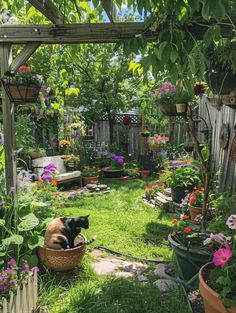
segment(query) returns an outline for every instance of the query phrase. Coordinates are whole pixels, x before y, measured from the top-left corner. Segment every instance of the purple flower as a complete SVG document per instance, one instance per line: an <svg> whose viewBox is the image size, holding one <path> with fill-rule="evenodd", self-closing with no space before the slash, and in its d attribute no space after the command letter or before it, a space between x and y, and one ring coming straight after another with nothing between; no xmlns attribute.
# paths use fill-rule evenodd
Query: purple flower
<svg viewBox="0 0 236 313"><path fill-rule="evenodd" d="M5 279L5 276L4 275L0 275L0 281Z"/></svg>
<svg viewBox="0 0 236 313"><path fill-rule="evenodd" d="M11 275L12 273L12 269L8 268L7 267L6 272L7 274Z"/></svg>
<svg viewBox="0 0 236 313"><path fill-rule="evenodd" d="M42 175L41 179L45 181L46 180L51 181L53 178L54 177L50 174L46 174L48 175Z"/></svg>
<svg viewBox="0 0 236 313"><path fill-rule="evenodd" d="M38 266L35 266L32 270L37 273L41 271L40 270Z"/></svg>
<svg viewBox="0 0 236 313"><path fill-rule="evenodd" d="M112 159L114 159L118 156L116 154L112 153L111 156Z"/></svg>
<svg viewBox="0 0 236 313"><path fill-rule="evenodd" d="M5 292L6 291L6 287L0 285L0 290L1 292Z"/></svg>
<svg viewBox="0 0 236 313"><path fill-rule="evenodd" d="M116 160L117 163L120 164L124 164L124 159L121 157L117 157Z"/></svg>
<svg viewBox="0 0 236 313"><path fill-rule="evenodd" d="M28 263L25 263L24 266L24 270L27 274L28 273L30 272L30 268Z"/></svg>
<svg viewBox="0 0 236 313"><path fill-rule="evenodd" d="M14 263L15 263L15 262L14 258L11 258L8 262L8 263L6 264L11 265Z"/></svg>
<svg viewBox="0 0 236 313"><path fill-rule="evenodd" d="M105 156L109 155L108 154L108 151L106 150L102 150L104 151L100 151L100 155Z"/></svg>
<svg viewBox="0 0 236 313"><path fill-rule="evenodd" d="M54 172L57 168L56 164L52 163L49 163L48 165L44 167L44 170L50 170L48 171Z"/></svg>

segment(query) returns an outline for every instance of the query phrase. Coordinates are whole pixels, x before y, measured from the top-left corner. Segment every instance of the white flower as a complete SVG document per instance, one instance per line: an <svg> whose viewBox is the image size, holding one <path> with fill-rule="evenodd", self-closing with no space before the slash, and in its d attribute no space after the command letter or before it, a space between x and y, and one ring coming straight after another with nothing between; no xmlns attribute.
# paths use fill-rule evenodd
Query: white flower
<svg viewBox="0 0 236 313"><path fill-rule="evenodd" d="M230 229L236 229L236 215L231 215L228 219L226 223Z"/></svg>

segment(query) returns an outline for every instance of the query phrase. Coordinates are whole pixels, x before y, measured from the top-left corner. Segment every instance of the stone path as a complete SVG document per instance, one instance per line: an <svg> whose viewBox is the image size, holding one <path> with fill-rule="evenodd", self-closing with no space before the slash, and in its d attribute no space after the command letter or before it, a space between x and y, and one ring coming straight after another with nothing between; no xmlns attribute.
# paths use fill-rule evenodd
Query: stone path
<svg viewBox="0 0 236 313"><path fill-rule="evenodd" d="M146 263L127 261L113 255L108 255L104 256L103 252L95 248L91 253L94 259L92 266L95 272L99 275L113 275L117 277L121 277L137 279L141 283L151 283L149 279L150 273L152 276L156 274L157 280L152 283L157 286L162 293L169 292L178 287L178 286L172 277L166 273L167 268L168 270L168 265L161 263L157 264L155 269L153 272L153 268L148 267Z"/></svg>

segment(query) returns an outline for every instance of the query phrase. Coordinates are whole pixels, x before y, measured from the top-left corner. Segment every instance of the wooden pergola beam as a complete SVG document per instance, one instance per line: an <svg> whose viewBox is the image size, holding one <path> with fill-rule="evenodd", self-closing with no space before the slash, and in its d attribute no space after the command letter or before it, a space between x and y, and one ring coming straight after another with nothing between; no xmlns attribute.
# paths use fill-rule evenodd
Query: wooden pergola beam
<svg viewBox="0 0 236 313"><path fill-rule="evenodd" d="M47 44L64 43L114 43L122 40L134 38L136 36L143 34L147 40L155 40L155 36L154 33L146 29L145 23L139 22L141 23L108 23L86 24L74 24L52 25L0 25L0 42L5 42L17 44L22 44L31 42L35 42Z"/></svg>
<svg viewBox="0 0 236 313"><path fill-rule="evenodd" d="M101 0L102 7L103 7L110 21L113 23L115 18L114 14L115 10L114 9L114 5L112 0Z"/></svg>
<svg viewBox="0 0 236 313"><path fill-rule="evenodd" d="M10 65L9 70L12 73L16 72L19 67L26 62L29 58L36 50L40 45L40 43L31 42L33 43L29 43L26 45L24 47L14 60L12 62Z"/></svg>
<svg viewBox="0 0 236 313"><path fill-rule="evenodd" d="M39 11L46 17L54 24L60 24L64 23L65 18L58 8L49 0L45 1L46 0L28 0L29 4L30 3Z"/></svg>

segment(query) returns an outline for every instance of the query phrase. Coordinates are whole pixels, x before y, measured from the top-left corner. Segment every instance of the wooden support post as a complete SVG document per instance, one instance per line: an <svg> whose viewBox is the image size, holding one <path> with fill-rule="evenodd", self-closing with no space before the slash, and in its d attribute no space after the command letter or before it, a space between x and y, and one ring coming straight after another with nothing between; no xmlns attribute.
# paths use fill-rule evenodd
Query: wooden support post
<svg viewBox="0 0 236 313"><path fill-rule="evenodd" d="M14 130L14 105L10 101L3 87L2 88L2 98L3 120L4 138L5 160L5 166L6 184L7 194L12 190L10 189L16 190L16 169L14 157L14 135L15 137ZM0 48L1 70L1 76L3 76L5 72L9 70L10 65L12 56L11 53L11 44L0 44Z"/></svg>

